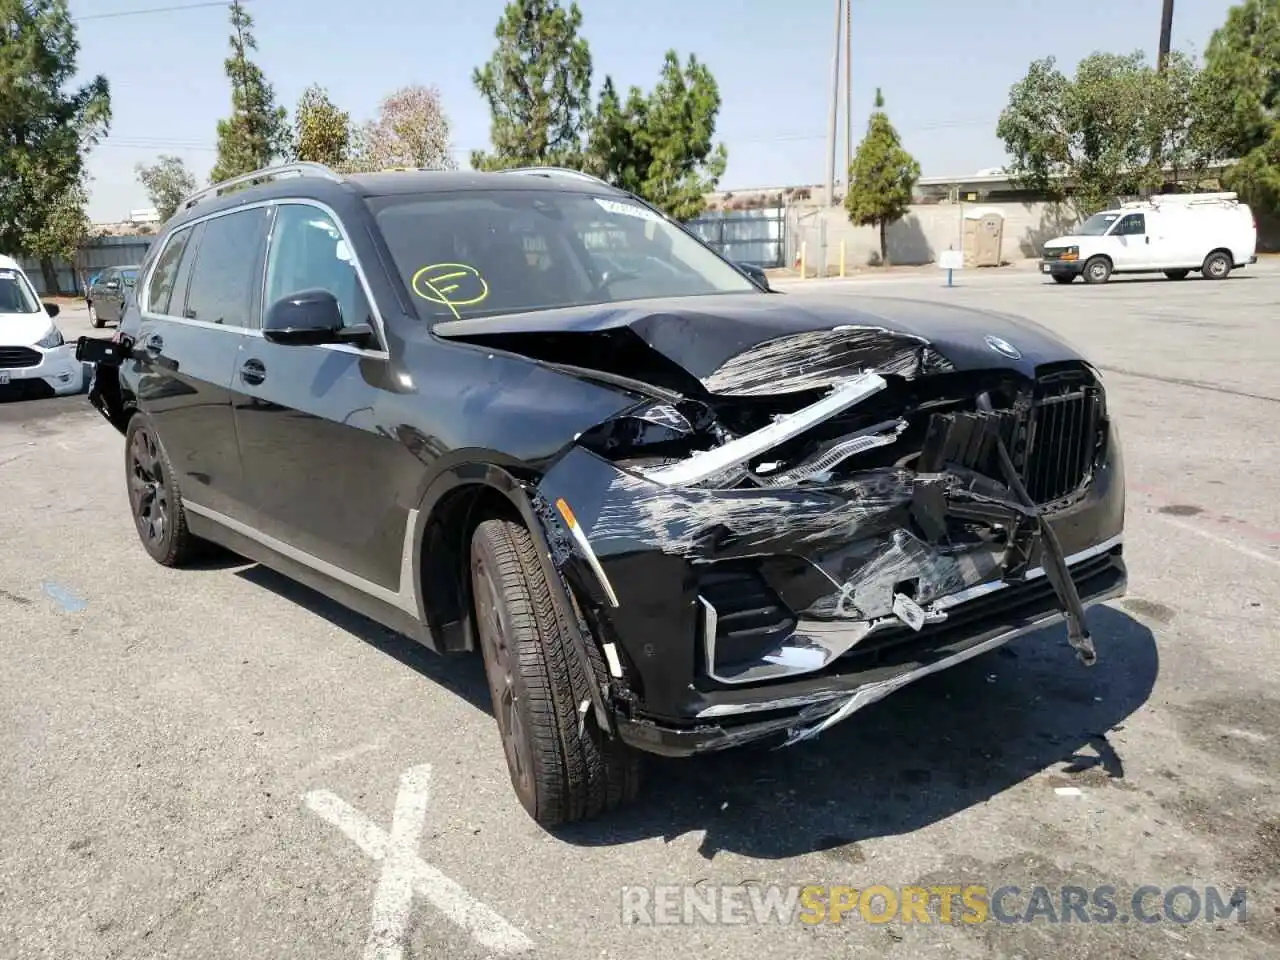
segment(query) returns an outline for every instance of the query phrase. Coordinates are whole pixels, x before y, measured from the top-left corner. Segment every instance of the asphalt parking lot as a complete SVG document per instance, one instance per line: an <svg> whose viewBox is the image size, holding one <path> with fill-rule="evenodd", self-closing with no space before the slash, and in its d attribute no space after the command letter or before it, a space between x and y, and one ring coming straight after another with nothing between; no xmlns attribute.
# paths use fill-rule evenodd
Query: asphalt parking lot
<svg viewBox="0 0 1280 960"><path fill-rule="evenodd" d="M79 398L0 406L0 622L5 661L0 679L0 956L67 958L617 957L990 957L1263 958L1280 953L1280 375L1280 269L1262 264L1224 283L1117 280L1103 287L1057 286L1029 273L963 274L953 290L936 278L792 284L791 291L940 299L1027 316L1061 333L1101 366L1127 453L1129 597L1090 612L1100 662L1090 669L1076 663L1061 628L1037 633L896 693L810 745L650 764L642 800L619 816L549 835L526 817L511 790L479 660L445 661L265 569L230 559L191 571L157 567L137 543L124 496L122 439ZM1056 922L873 922L854 910L837 923L652 924L624 906L624 888L698 884L698 889L783 885L1020 887L1008 910L1019 914L1031 888L1115 886L1120 909L1114 923ZM1244 910L1214 921L1158 915L1162 894L1177 886L1245 893ZM1126 915L1130 892L1151 884L1151 924ZM59 319L69 340L89 328L75 310Z"/></svg>

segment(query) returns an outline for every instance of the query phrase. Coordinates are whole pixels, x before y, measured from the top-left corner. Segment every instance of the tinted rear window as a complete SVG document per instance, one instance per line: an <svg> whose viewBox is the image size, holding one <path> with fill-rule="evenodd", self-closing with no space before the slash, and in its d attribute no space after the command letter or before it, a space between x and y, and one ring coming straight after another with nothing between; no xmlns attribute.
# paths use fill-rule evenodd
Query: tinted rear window
<svg viewBox="0 0 1280 960"><path fill-rule="evenodd" d="M187 295L185 317L196 320L241 327L250 327L254 288L261 285L260 261L267 213L266 208L256 208L216 217L206 222L199 245Z"/></svg>

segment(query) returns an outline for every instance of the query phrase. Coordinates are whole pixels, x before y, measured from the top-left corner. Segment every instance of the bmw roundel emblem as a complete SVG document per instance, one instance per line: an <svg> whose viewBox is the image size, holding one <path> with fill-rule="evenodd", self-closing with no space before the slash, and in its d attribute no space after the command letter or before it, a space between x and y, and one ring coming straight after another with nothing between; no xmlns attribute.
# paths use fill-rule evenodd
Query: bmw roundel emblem
<svg viewBox="0 0 1280 960"><path fill-rule="evenodd" d="M987 335L984 339L987 346L994 351L1012 360L1018 360L1022 358L1020 351L1007 341L999 337L992 335Z"/></svg>

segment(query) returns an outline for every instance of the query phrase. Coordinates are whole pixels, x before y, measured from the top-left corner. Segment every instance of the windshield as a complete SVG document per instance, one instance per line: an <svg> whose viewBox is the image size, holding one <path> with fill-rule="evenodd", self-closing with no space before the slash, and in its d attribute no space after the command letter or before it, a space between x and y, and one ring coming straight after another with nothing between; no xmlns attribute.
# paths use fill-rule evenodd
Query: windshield
<svg viewBox="0 0 1280 960"><path fill-rule="evenodd" d="M41 304L24 276L17 270L0 268L0 314L29 314L41 312Z"/></svg>
<svg viewBox="0 0 1280 960"><path fill-rule="evenodd" d="M648 298L760 292L749 280L697 240L646 207L629 199L545 190L506 190L379 198L371 203L385 240L422 319L428 322Z"/></svg>
<svg viewBox="0 0 1280 960"><path fill-rule="evenodd" d="M1088 236L1100 236L1106 233L1115 221L1119 218L1120 214L1115 212L1106 212L1096 214L1087 219L1081 226L1074 231L1075 235Z"/></svg>

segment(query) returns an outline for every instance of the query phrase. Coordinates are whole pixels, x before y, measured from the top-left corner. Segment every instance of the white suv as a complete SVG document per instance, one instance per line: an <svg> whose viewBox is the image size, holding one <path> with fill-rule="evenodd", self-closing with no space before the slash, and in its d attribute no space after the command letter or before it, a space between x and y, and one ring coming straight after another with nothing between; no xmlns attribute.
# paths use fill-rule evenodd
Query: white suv
<svg viewBox="0 0 1280 960"><path fill-rule="evenodd" d="M1207 279L1224 280L1232 270L1256 262L1257 227L1249 206L1238 201L1234 193L1165 195L1123 204L1120 208L1097 213L1084 222L1072 235L1055 238L1045 243L1040 270L1059 283L1069 283L1081 274L1087 283L1105 283L1113 273L1163 272L1168 278L1180 281L1196 270Z"/></svg>
<svg viewBox="0 0 1280 960"><path fill-rule="evenodd" d="M0 255L0 398L34 398L79 393L84 387L84 369L74 354L74 346L67 344L53 319L60 311L55 303L42 304L18 263L10 257Z"/></svg>

